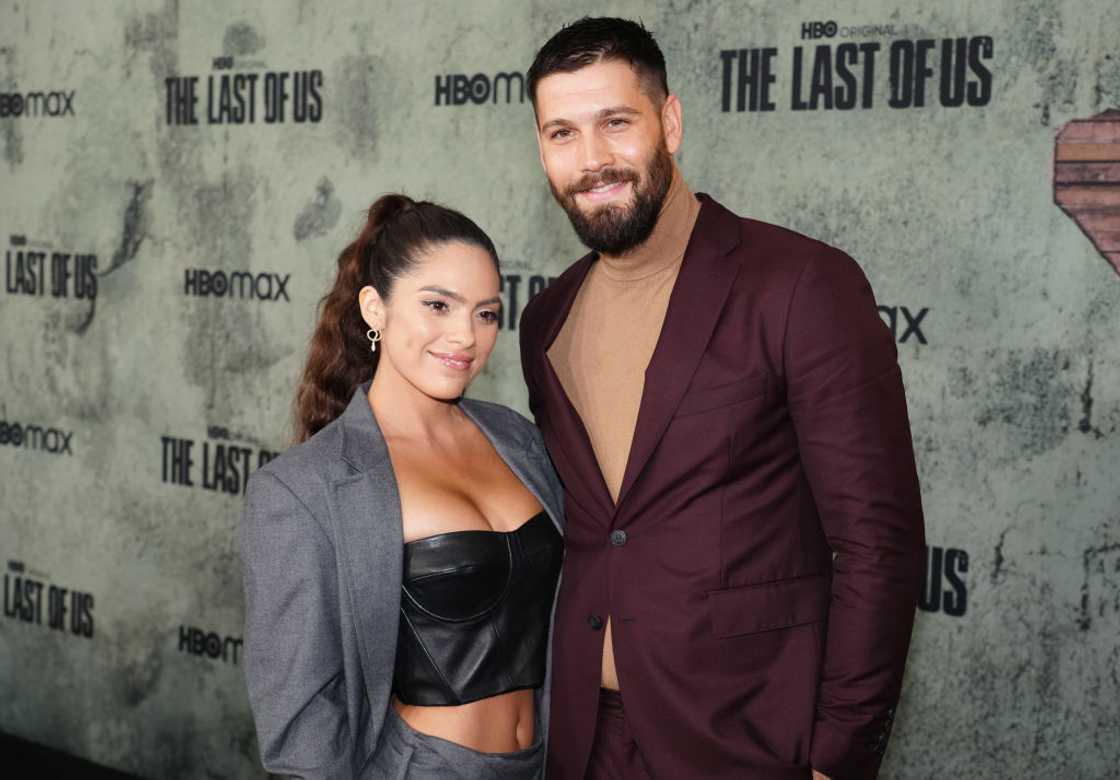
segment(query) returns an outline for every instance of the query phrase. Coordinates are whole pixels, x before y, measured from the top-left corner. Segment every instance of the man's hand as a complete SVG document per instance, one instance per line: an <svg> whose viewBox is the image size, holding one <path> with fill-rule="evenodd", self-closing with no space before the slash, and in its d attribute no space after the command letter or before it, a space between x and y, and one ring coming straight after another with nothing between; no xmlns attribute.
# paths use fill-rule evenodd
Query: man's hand
<svg viewBox="0 0 1120 780"><path fill-rule="evenodd" d="M828 776L816 770L812 770L812 780L832 780Z"/></svg>

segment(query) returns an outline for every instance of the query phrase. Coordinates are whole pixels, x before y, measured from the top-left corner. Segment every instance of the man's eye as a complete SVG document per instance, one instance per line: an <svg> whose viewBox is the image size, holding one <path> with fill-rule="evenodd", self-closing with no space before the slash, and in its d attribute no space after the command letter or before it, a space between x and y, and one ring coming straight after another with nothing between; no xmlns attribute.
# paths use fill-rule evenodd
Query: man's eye
<svg viewBox="0 0 1120 780"><path fill-rule="evenodd" d="M566 129L561 129L553 132L550 137L554 140L560 140L567 137L570 133L570 131Z"/></svg>
<svg viewBox="0 0 1120 780"><path fill-rule="evenodd" d="M630 121L623 119L612 119L608 121L608 125L613 128L616 128L628 125Z"/></svg>

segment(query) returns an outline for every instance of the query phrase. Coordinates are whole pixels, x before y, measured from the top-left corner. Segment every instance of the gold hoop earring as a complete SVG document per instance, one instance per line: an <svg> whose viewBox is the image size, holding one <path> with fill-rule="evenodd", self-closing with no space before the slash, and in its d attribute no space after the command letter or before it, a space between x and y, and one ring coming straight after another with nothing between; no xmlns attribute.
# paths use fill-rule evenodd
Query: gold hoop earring
<svg viewBox="0 0 1120 780"><path fill-rule="evenodd" d="M381 333L379 329L370 328L372 329L367 330L367 337L371 343L371 352L376 352L377 347L377 343L381 338Z"/></svg>

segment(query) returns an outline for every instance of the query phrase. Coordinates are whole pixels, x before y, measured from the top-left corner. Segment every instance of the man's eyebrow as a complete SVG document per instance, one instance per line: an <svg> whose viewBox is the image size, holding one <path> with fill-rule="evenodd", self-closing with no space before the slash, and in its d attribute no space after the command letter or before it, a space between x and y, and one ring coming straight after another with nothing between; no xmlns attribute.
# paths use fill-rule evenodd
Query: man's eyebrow
<svg viewBox="0 0 1120 780"><path fill-rule="evenodd" d="M596 121L601 121L613 115L635 115L640 114L640 110L624 105L605 108L600 110L592 117ZM555 126L570 126L574 123L562 118L557 118L547 122L540 127L542 133Z"/></svg>
<svg viewBox="0 0 1120 780"><path fill-rule="evenodd" d="M450 290L436 286L427 286L420 289L421 292L432 292L452 299L460 303L466 303L466 299L462 296ZM476 306L499 304L501 303L501 297L493 297L479 302Z"/></svg>

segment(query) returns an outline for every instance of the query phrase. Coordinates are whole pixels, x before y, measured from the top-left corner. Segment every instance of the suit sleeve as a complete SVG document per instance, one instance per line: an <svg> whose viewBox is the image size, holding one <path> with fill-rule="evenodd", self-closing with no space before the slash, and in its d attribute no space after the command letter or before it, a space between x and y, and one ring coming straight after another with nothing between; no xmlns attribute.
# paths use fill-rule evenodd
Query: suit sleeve
<svg viewBox="0 0 1120 780"><path fill-rule="evenodd" d="M537 368L535 361L541 358L533 352L540 341L540 335L537 331L535 311L540 305L539 296L530 300L523 309L519 324L519 338L522 372L528 395L529 408L538 426L542 423L541 417L543 410L538 392L534 379Z"/></svg>
<svg viewBox="0 0 1120 780"><path fill-rule="evenodd" d="M824 533L834 554L827 636L810 753L811 766L837 780L876 778L900 693L919 589L924 551L923 517L902 379L892 334L879 318L872 290L859 266L845 254L829 249L807 263L790 300L784 354L787 396L802 461Z"/></svg>
<svg viewBox="0 0 1120 780"><path fill-rule="evenodd" d="M347 717L339 621L339 599L333 546L320 524L286 484L268 472L258 471L250 478L239 533L246 599L245 674L264 769L279 775L314 780L352 777L353 744Z"/></svg>

